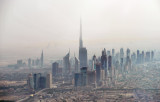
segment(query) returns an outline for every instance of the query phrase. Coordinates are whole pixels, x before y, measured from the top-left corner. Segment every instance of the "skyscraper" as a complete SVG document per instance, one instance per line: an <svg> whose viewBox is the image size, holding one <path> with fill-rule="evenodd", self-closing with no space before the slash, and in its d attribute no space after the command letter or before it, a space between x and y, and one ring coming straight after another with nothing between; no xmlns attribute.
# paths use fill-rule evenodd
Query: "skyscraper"
<svg viewBox="0 0 160 102"><path fill-rule="evenodd" d="M88 68L86 67L82 67L81 70L81 76L82 74L81 79L82 83L81 81L82 86L86 86L88 83L88 82L87 78L88 80L87 71Z"/></svg>
<svg viewBox="0 0 160 102"><path fill-rule="evenodd" d="M123 72L123 68L124 56L124 52L122 47L120 50L120 63L122 72Z"/></svg>
<svg viewBox="0 0 160 102"><path fill-rule="evenodd" d="M55 63L52 63L52 75L55 76L59 73L58 72L59 64L57 62L53 62Z"/></svg>
<svg viewBox="0 0 160 102"><path fill-rule="evenodd" d="M107 67L107 57L105 48L102 52L101 60L102 68L103 69L105 69L106 71Z"/></svg>
<svg viewBox="0 0 160 102"><path fill-rule="evenodd" d="M70 61L69 59L70 55L70 51L63 59L63 74L70 74Z"/></svg>
<svg viewBox="0 0 160 102"><path fill-rule="evenodd" d="M80 72L79 63L79 59L78 61L77 57L75 57L75 73L76 73Z"/></svg>
<svg viewBox="0 0 160 102"><path fill-rule="evenodd" d="M30 91L33 91L34 89L34 81L33 76L34 75L30 74L28 76L27 84Z"/></svg>
<svg viewBox="0 0 160 102"><path fill-rule="evenodd" d="M90 70L96 70L96 66L97 60L95 54L92 59L92 69Z"/></svg>
<svg viewBox="0 0 160 102"><path fill-rule="evenodd" d="M46 80L46 86L47 88L51 88L52 86L52 74L50 72L48 75L47 73Z"/></svg>
<svg viewBox="0 0 160 102"><path fill-rule="evenodd" d="M131 49L127 48L127 57L131 58L130 57L130 50Z"/></svg>
<svg viewBox="0 0 160 102"><path fill-rule="evenodd" d="M41 73L36 73L38 74L34 74L34 89L36 90L40 88L39 84L41 75Z"/></svg>
<svg viewBox="0 0 160 102"><path fill-rule="evenodd" d="M148 62L149 62L151 58L150 52L148 52L150 51L146 52L146 59L145 57L147 63Z"/></svg>
<svg viewBox="0 0 160 102"><path fill-rule="evenodd" d="M82 33L82 23L80 18L80 33L79 46L79 58L80 64L80 68L85 67L89 66L88 65L87 60L87 49L84 47L83 46Z"/></svg>
<svg viewBox="0 0 160 102"><path fill-rule="evenodd" d="M41 58L41 67L43 67L43 51L42 49Z"/></svg>
<svg viewBox="0 0 160 102"><path fill-rule="evenodd" d="M137 50L137 64L141 63L140 62L140 52L141 51Z"/></svg>
<svg viewBox="0 0 160 102"><path fill-rule="evenodd" d="M151 61L155 60L154 59L154 51L152 51L151 54Z"/></svg>
<svg viewBox="0 0 160 102"><path fill-rule="evenodd" d="M102 52L101 61L102 68L105 72L106 78L107 76L107 70L108 72L107 67L107 59L106 50L105 48Z"/></svg>

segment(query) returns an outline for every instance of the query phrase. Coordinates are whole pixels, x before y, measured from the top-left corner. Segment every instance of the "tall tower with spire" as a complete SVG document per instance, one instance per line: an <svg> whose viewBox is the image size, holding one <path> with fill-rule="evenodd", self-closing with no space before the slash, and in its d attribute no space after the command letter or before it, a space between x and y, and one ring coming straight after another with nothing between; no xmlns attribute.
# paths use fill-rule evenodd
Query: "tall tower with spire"
<svg viewBox="0 0 160 102"><path fill-rule="evenodd" d="M80 68L89 66L87 64L88 61L87 60L87 49L84 47L83 46L82 33L82 21L80 17L80 33L79 46L79 58L80 64Z"/></svg>
<svg viewBox="0 0 160 102"><path fill-rule="evenodd" d="M83 44L82 35L82 21L80 16L80 33L79 44L79 48L83 48Z"/></svg>

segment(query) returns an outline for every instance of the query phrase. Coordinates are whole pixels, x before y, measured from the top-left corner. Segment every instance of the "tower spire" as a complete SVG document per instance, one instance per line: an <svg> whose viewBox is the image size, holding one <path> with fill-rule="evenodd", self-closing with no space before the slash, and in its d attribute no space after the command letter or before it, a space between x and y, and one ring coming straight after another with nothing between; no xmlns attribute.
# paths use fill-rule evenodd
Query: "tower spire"
<svg viewBox="0 0 160 102"><path fill-rule="evenodd" d="M82 33L82 21L80 16L80 36L79 43L79 47L82 48L83 46Z"/></svg>

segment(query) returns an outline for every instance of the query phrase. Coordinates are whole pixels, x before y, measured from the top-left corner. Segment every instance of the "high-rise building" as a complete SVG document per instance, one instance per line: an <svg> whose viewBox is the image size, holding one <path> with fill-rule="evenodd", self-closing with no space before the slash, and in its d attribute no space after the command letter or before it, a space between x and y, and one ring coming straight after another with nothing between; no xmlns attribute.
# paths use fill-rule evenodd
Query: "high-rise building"
<svg viewBox="0 0 160 102"><path fill-rule="evenodd" d="M115 49L112 49L112 64L115 65L116 61L115 53Z"/></svg>
<svg viewBox="0 0 160 102"><path fill-rule="evenodd" d="M107 54L108 56L112 54L111 53L108 49Z"/></svg>
<svg viewBox="0 0 160 102"><path fill-rule="evenodd" d="M115 49L112 49L112 57L116 56L115 55Z"/></svg>
<svg viewBox="0 0 160 102"><path fill-rule="evenodd" d="M70 51L63 59L63 74L70 74L70 61L69 59L70 55Z"/></svg>
<svg viewBox="0 0 160 102"><path fill-rule="evenodd" d="M147 53L146 51L146 59L145 57L147 63L148 62L149 62L151 58L149 50Z"/></svg>
<svg viewBox="0 0 160 102"><path fill-rule="evenodd" d="M34 75L30 74L28 76L27 84L30 91L33 91L34 89L34 81L33 76Z"/></svg>
<svg viewBox="0 0 160 102"><path fill-rule="evenodd" d="M75 73L81 72L80 71L80 65L79 61L75 56Z"/></svg>
<svg viewBox="0 0 160 102"><path fill-rule="evenodd" d="M122 47L120 50L120 58L124 58L124 52Z"/></svg>
<svg viewBox="0 0 160 102"><path fill-rule="evenodd" d="M82 74L80 73L75 73L74 76L74 81L75 87L80 86L81 86L82 81L81 83L82 80L81 77L82 79Z"/></svg>
<svg viewBox="0 0 160 102"><path fill-rule="evenodd" d="M46 77L45 76L41 76L39 80L39 88L42 89L46 88Z"/></svg>
<svg viewBox="0 0 160 102"><path fill-rule="evenodd" d="M102 68L102 69L107 70L107 57L105 48L102 52L101 60Z"/></svg>
<svg viewBox="0 0 160 102"><path fill-rule="evenodd" d="M108 76L112 79L113 72L112 67L112 56L109 56L108 59L108 73L109 75Z"/></svg>
<svg viewBox="0 0 160 102"><path fill-rule="evenodd" d="M84 47L83 46L82 33L82 22L80 18L80 33L79 46L79 58L80 64L80 68L85 67L89 66L88 65L87 51L88 50Z"/></svg>
<svg viewBox="0 0 160 102"><path fill-rule="evenodd" d="M96 83L96 71L95 70L93 71L89 71L87 72L88 80L88 85L91 85Z"/></svg>
<svg viewBox="0 0 160 102"><path fill-rule="evenodd" d="M151 61L155 60L154 59L154 51L152 51L151 54Z"/></svg>
<svg viewBox="0 0 160 102"><path fill-rule="evenodd" d="M34 76L34 89L37 90L41 87L39 85L41 74L42 73L35 73Z"/></svg>
<svg viewBox="0 0 160 102"><path fill-rule="evenodd" d="M101 78L101 65L102 64L98 63L96 65L96 82L99 83Z"/></svg>
<svg viewBox="0 0 160 102"><path fill-rule="evenodd" d="M132 63L135 63L136 61L136 53L133 53L131 56Z"/></svg>
<svg viewBox="0 0 160 102"><path fill-rule="evenodd" d="M42 49L41 58L41 67L43 67L43 51Z"/></svg>
<svg viewBox="0 0 160 102"><path fill-rule="evenodd" d="M141 63L140 62L140 52L141 51L137 50L137 64Z"/></svg>
<svg viewBox="0 0 160 102"><path fill-rule="evenodd" d="M108 59L108 70L111 71L112 69L112 56L109 56Z"/></svg>
<svg viewBox="0 0 160 102"><path fill-rule="evenodd" d="M95 54L92 59L92 69L90 70L96 70L96 66L97 60Z"/></svg>
<svg viewBox="0 0 160 102"><path fill-rule="evenodd" d="M40 60L37 58L35 61L36 66L40 66Z"/></svg>
<svg viewBox="0 0 160 102"><path fill-rule="evenodd" d="M106 50L105 48L102 52L101 60L101 64L102 68L103 69L105 73L105 77L107 77L107 71L108 73L107 67L108 63L107 65L107 57Z"/></svg>
<svg viewBox="0 0 160 102"><path fill-rule="evenodd" d="M131 49L127 48L127 55L130 59L130 50Z"/></svg>
<svg viewBox="0 0 160 102"><path fill-rule="evenodd" d="M55 76L58 74L59 64L57 62L53 62L55 63L52 63L52 75Z"/></svg>
<svg viewBox="0 0 160 102"><path fill-rule="evenodd" d="M81 85L84 86L88 85L88 79L87 81L88 77L87 72L87 67L82 67L81 70L81 75L82 75L81 80L81 82L82 80Z"/></svg>
<svg viewBox="0 0 160 102"><path fill-rule="evenodd" d="M145 59L144 51L142 51L141 59L141 63L144 63Z"/></svg>
<svg viewBox="0 0 160 102"><path fill-rule="evenodd" d="M46 88L51 88L52 86L52 74L50 72L48 75L47 73L46 80Z"/></svg>
<svg viewBox="0 0 160 102"><path fill-rule="evenodd" d="M123 72L123 68L124 58L124 52L122 47L120 50L120 63L121 69Z"/></svg>

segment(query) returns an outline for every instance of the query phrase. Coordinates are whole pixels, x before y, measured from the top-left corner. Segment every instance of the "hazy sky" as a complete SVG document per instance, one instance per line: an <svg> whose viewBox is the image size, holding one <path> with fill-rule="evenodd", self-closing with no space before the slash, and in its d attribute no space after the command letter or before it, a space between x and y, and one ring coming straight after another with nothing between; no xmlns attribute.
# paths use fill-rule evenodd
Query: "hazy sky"
<svg viewBox="0 0 160 102"><path fill-rule="evenodd" d="M79 37L80 14L82 18L83 34L83 38L84 46L87 46L89 56L92 56L94 53L98 55L101 54L102 47L108 50L114 48L118 49L122 47L126 48L128 47L134 50L138 48L139 49L149 50L153 48L154 49L160 49L160 0L0 0L0 57L9 56L22 58L27 57L35 57L40 55L42 49L44 50L44 54L46 57L49 56L55 58L61 58L67 53L70 47L70 49L73 56L74 52L78 55Z"/></svg>

